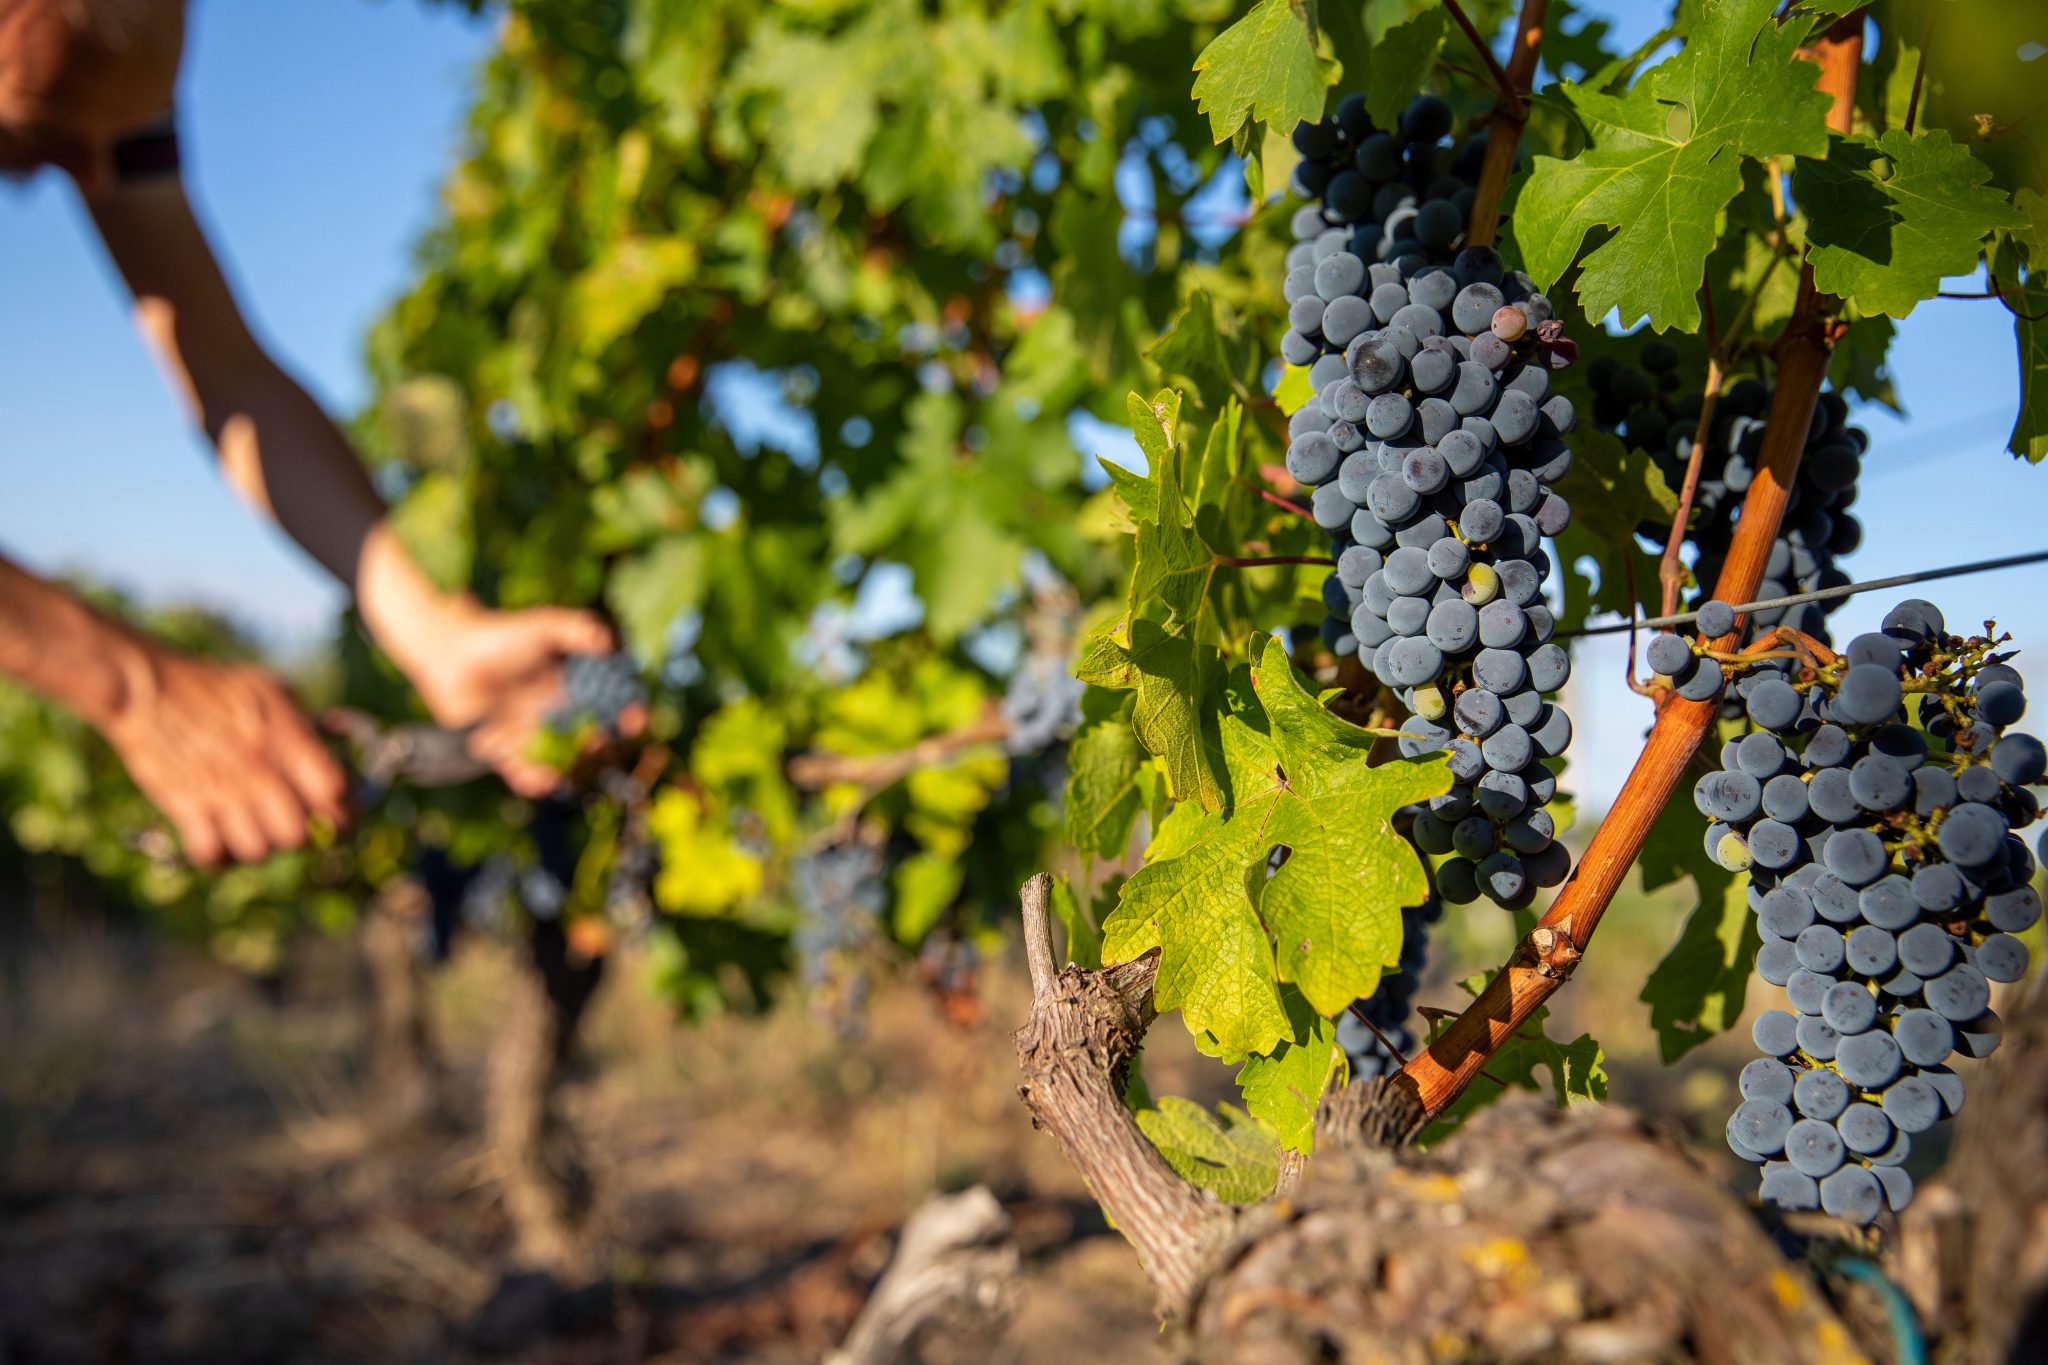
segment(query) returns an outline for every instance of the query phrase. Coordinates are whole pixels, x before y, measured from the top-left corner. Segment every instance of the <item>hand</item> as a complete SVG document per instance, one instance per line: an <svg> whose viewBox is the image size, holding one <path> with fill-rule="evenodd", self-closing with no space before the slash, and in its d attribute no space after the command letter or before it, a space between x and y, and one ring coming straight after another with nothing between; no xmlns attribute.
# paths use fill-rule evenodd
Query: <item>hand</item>
<svg viewBox="0 0 2048 1365"><path fill-rule="evenodd" d="M475 756L495 768L514 791L529 798L547 794L560 784L561 774L530 757L534 736L565 698L560 666L571 653L605 653L615 648L613 633L599 618L587 612L556 608L501 612L472 607L444 626L430 648L405 651L415 663L407 670L438 723L452 727L474 727L469 747Z"/></svg>
<svg viewBox="0 0 2048 1365"><path fill-rule="evenodd" d="M227 861L253 862L305 843L309 818L318 815L340 826L345 820L345 776L279 680L259 667L202 662L146 640L127 669L122 699L100 726L140 789L174 825L190 861L205 868Z"/></svg>

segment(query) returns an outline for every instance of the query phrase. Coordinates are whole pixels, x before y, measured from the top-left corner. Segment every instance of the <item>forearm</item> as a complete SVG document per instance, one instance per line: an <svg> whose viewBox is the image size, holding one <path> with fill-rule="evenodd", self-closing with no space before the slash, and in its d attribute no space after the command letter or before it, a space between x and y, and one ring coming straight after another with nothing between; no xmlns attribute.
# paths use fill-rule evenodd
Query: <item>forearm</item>
<svg viewBox="0 0 2048 1365"><path fill-rule="evenodd" d="M122 625L101 614L65 588L37 577L0 555L0 672L17 680L102 729L120 715L147 669L147 653L138 637Z"/></svg>
<svg viewBox="0 0 2048 1365"><path fill-rule="evenodd" d="M388 524L386 509L341 431L305 390L270 357L250 332L176 177L167 176L127 185L88 202L103 239L135 298L138 326L217 450L223 473L238 492L351 589L371 631L409 674L449 619L474 609L465 597L440 593L407 554Z"/></svg>

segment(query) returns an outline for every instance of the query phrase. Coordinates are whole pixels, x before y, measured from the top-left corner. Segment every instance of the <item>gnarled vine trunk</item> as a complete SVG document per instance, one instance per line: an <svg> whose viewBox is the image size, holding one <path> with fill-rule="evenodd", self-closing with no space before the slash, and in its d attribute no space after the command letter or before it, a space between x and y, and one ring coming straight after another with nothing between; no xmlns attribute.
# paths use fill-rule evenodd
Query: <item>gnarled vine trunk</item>
<svg viewBox="0 0 2048 1365"><path fill-rule="evenodd" d="M370 994L365 1045L366 1108L374 1124L387 1131L418 1127L437 1111L441 1073L431 1042L427 1018L425 978L417 945L428 911L426 892L417 881L403 877L376 892L365 905L357 937Z"/></svg>
<svg viewBox="0 0 2048 1365"><path fill-rule="evenodd" d="M1016 1035L1024 1100L1132 1242L1171 1322L1173 1347L1184 1360L1290 1365L1295 1362L1430 1359L1623 1361L1814 1362L1893 1358L1892 1334L1878 1303L1839 1283L1831 1296L1806 1268L1787 1259L1746 1202L1684 1150L1617 1108L1586 1106L1562 1112L1534 1100L1504 1099L1427 1153L1409 1149L1399 1090L1363 1082L1327 1097L1319 1118L1316 1156L1293 1189L1255 1205L1227 1205L1180 1179L1155 1152L1122 1104L1122 1081L1151 1021L1156 955L1104 971L1054 970L1042 876L1024 888L1025 934L1035 990L1031 1016ZM1958 1333L1959 1353L1974 1361L2018 1361L2041 1334L2048 1293L2048 1005L2038 998L1976 1088L1952 1158L1952 1193L1937 1184L1905 1218L1893 1279L1935 1295L1922 1309L1930 1328Z"/></svg>
<svg viewBox="0 0 2048 1365"><path fill-rule="evenodd" d="M555 1095L584 1010L602 975L603 959L575 953L559 921L533 921L527 941L528 953L499 1023L486 1073L485 1128L515 1236L515 1258L523 1264L573 1275L581 1269L584 1256L584 1219L591 1201L588 1178L554 1108Z"/></svg>

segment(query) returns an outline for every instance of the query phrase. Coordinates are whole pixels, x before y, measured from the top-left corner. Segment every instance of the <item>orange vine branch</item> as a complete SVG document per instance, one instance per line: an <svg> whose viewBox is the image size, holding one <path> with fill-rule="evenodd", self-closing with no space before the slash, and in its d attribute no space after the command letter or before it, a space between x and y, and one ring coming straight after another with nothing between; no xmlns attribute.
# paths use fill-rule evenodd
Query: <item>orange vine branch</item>
<svg viewBox="0 0 2048 1365"><path fill-rule="evenodd" d="M1499 210L1529 116L1528 95L1535 73L1550 0L1524 0L1517 24L1513 47L1502 75L1502 87L1489 121L1485 154L1477 184L1466 237L1468 246L1491 246L1499 236ZM1475 41L1491 63L1493 54L1475 35ZM1450 4L1454 16L1462 17L1462 11ZM1466 32L1477 35L1465 20Z"/></svg>

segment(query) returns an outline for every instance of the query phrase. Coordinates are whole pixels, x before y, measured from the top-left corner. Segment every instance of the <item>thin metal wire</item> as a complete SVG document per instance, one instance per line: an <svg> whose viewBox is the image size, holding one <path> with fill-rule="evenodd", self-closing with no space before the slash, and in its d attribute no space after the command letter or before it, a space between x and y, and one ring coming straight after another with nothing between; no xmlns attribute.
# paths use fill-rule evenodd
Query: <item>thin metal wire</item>
<svg viewBox="0 0 2048 1365"><path fill-rule="evenodd" d="M1838 599L1865 592L2048 561L2048 549L2027 554L1946 567L1750 602L1734 607L1738 614ZM1692 624L1698 612L1687 612L1661 617L1625 621L1557 633L1560 638L1620 633L1640 629L1657 629Z"/></svg>

